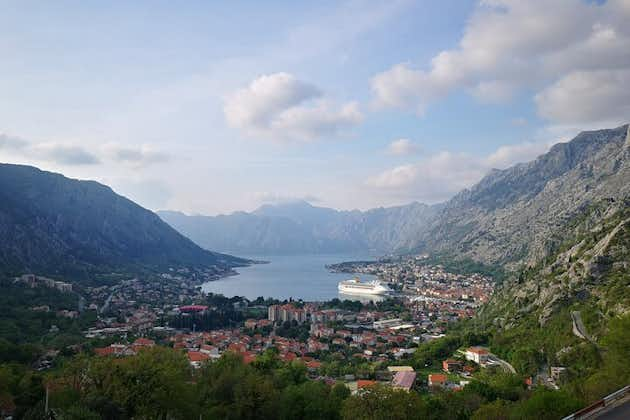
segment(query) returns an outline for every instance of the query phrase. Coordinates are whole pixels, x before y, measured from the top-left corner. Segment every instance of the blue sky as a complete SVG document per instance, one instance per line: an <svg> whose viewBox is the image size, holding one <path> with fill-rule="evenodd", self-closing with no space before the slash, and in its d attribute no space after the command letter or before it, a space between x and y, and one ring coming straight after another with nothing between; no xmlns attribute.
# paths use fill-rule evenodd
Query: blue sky
<svg viewBox="0 0 630 420"><path fill-rule="evenodd" d="M306 198L319 205L348 209L395 205L411 201L438 202L473 184L493 167L502 168L534 158L555 142L565 141L582 129L611 127L630 120L630 1L618 0L599 3L569 0L519 2L507 0L429 2L404 0L397 1L245 2L29 2L0 1L0 161L30 164L78 178L97 179L151 209L176 209L192 213L213 214L252 209L263 203Z"/></svg>

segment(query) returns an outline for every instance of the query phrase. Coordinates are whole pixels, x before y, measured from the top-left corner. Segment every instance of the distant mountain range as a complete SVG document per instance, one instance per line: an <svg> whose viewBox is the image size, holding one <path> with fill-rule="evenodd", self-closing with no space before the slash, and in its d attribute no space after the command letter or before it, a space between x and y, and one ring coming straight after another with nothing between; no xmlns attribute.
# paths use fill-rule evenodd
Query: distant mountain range
<svg viewBox="0 0 630 420"><path fill-rule="evenodd" d="M436 205L413 203L405 206L359 211L341 211L313 206L305 202L263 206L251 213L242 212L214 217L186 215L178 212L162 211L158 213L166 222L204 247L229 252L247 254L354 252L390 253L395 252L425 252L469 259L493 265L506 265L513 268L521 264L533 264L556 246L569 222L591 204L603 199L626 197L630 192L630 170L628 125L612 129L582 132L570 142L558 144L532 162L520 164L504 170L494 170L471 188L463 191L445 203Z"/></svg>
<svg viewBox="0 0 630 420"><path fill-rule="evenodd" d="M523 265L531 266L553 253L573 231L575 222L594 205L608 201L618 203L630 196L630 137L627 125L612 129L583 132L570 142L555 145L550 151L531 162L492 172L470 189L461 192L446 203L435 205L416 203L403 206L362 211L339 211L300 202L263 206L251 213L241 212L217 217L189 216L176 212L159 211L159 216L114 193L110 188L92 181L79 181L26 166L0 164L0 268L3 272L84 273L119 271L121 267L140 270L179 266L197 266L220 272L248 262L242 259L204 250L183 235L207 249L246 255L324 253L388 253L423 252L473 260L514 270Z"/></svg>
<svg viewBox="0 0 630 420"><path fill-rule="evenodd" d="M264 205L252 213L239 212L228 215L212 216L188 216L180 212L164 211L158 212L159 216L168 223L203 247L239 254L254 255L361 252L385 253L409 248L415 241L414 234L425 223L439 212L440 206L431 206L419 203L413 203L405 206L373 209L365 212L357 211L339 211L327 208L313 206L304 200L275 205Z"/></svg>
<svg viewBox="0 0 630 420"><path fill-rule="evenodd" d="M154 213L115 193L108 187L93 181L82 181L70 179L58 174L47 172L28 166L0 164L0 272L9 273L32 272L46 274L73 274L80 277L86 277L96 273L166 269L170 267L193 267L220 273L239 265L247 264L246 260L204 250L166 224Z"/></svg>

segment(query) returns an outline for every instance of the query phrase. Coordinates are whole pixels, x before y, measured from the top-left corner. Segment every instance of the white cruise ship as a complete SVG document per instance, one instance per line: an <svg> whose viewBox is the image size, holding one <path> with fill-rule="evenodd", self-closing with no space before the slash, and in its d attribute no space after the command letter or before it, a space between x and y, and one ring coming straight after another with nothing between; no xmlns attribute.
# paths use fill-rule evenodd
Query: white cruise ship
<svg viewBox="0 0 630 420"><path fill-rule="evenodd" d="M369 282L362 282L357 278L352 279L339 282L338 286L338 290L343 293L349 294L353 294L382 295L388 294L393 291L385 284L381 282L376 280Z"/></svg>

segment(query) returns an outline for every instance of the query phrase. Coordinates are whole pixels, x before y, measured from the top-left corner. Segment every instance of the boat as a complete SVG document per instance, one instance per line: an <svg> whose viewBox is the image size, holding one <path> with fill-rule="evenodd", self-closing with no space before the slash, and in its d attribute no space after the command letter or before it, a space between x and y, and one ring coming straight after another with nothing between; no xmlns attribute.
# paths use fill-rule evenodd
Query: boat
<svg viewBox="0 0 630 420"><path fill-rule="evenodd" d="M379 295L386 295L393 291L391 290L388 285L377 280L375 280L368 282L362 282L357 278L352 279L339 282L338 286L338 290L343 293L348 294Z"/></svg>

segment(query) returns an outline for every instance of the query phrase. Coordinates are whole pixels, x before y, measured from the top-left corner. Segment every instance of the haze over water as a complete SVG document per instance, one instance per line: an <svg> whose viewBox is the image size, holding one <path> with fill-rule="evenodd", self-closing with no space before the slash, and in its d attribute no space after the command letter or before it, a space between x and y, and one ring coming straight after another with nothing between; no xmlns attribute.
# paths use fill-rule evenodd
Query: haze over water
<svg viewBox="0 0 630 420"><path fill-rule="evenodd" d="M328 255L254 256L249 258L256 260L269 261L269 264L259 264L237 269L239 275L205 283L202 287L204 292L222 294L228 297L237 296L243 296L252 300L260 296L281 299L302 299L306 301L321 301L335 298L346 299L354 299L338 292L337 286L340 281L352 278L353 274L341 273L331 273L326 269L326 265L345 261L362 260L371 260L375 258L364 255L353 255L336 254ZM363 281L374 280L375 276L361 274L359 278Z"/></svg>

